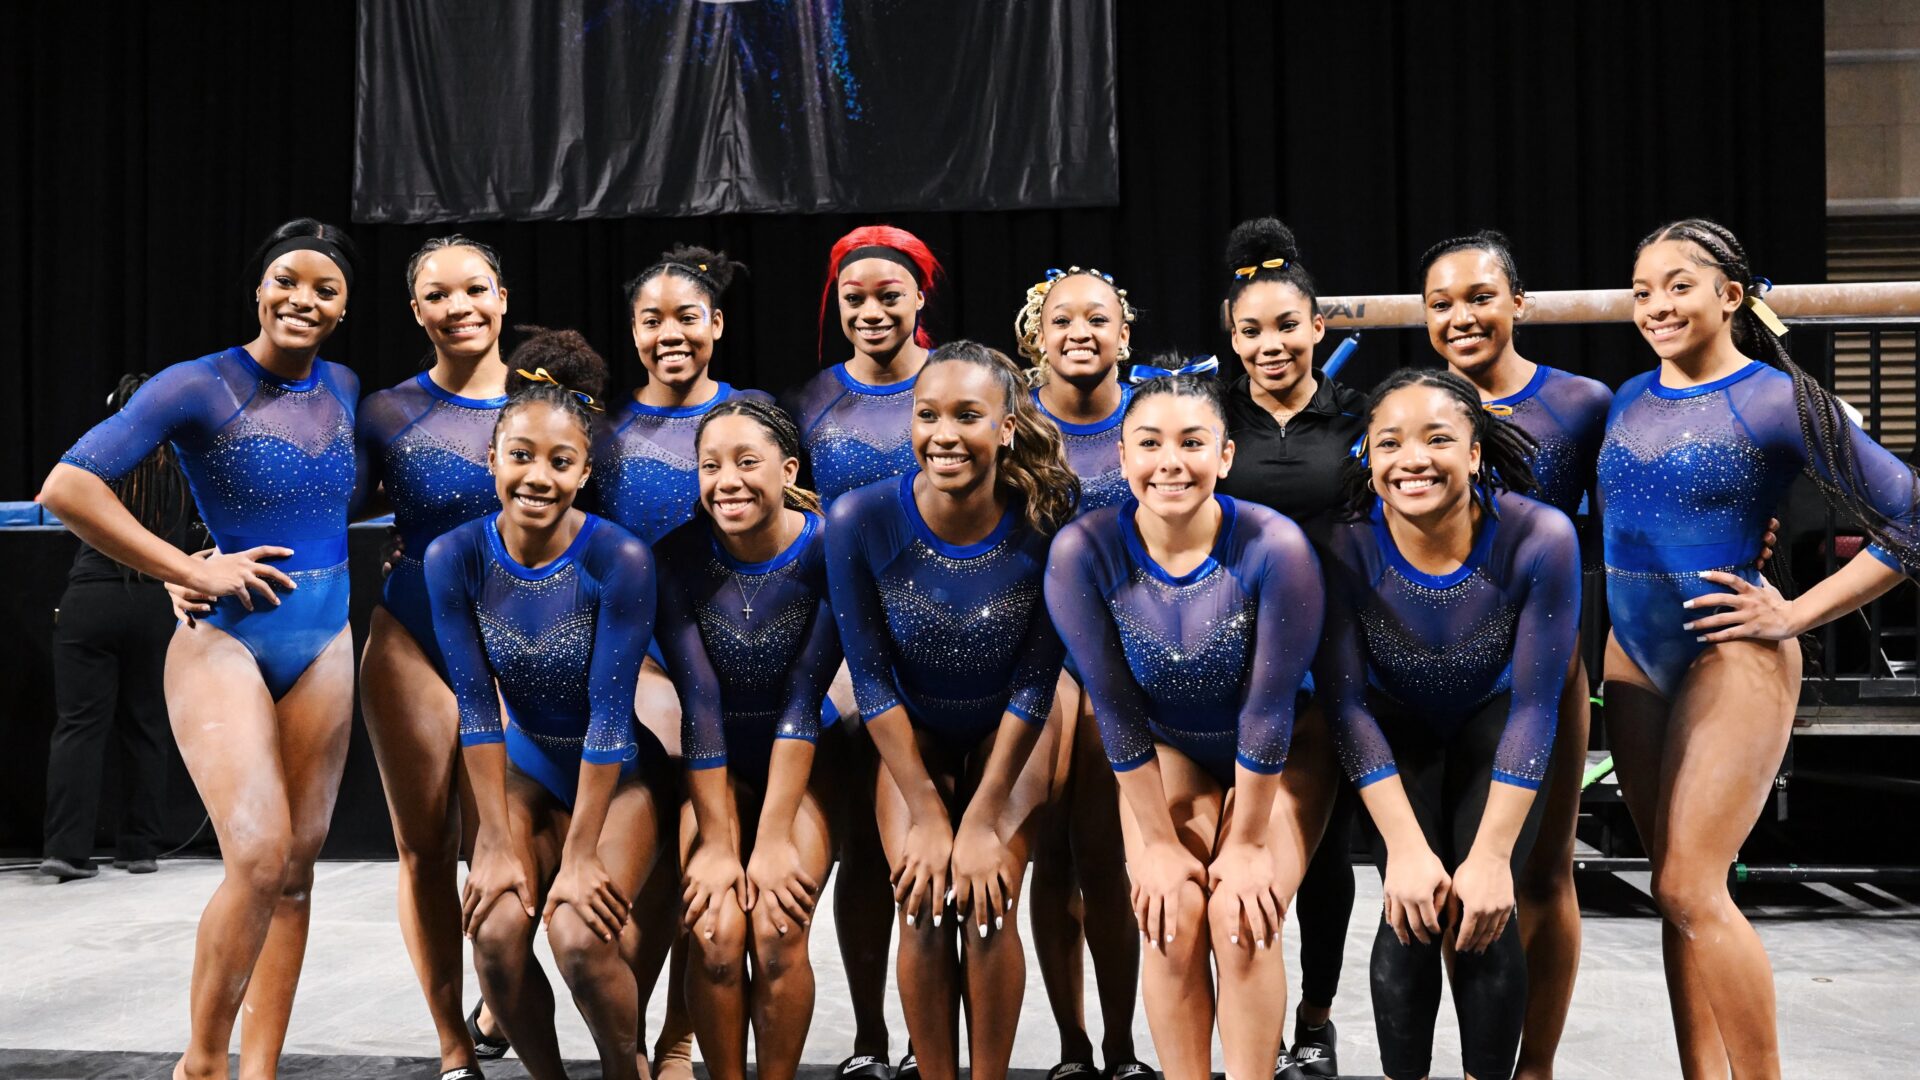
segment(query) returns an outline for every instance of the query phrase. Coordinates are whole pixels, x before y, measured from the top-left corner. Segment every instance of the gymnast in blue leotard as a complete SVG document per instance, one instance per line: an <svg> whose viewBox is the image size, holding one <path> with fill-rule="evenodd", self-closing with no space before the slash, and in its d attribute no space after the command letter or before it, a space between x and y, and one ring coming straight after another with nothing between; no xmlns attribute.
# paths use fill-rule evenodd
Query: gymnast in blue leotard
<svg viewBox="0 0 1920 1080"><path fill-rule="evenodd" d="M1116 793L1094 721L1070 655L1066 665L1076 682L1062 684L1061 708L1074 711L1073 782L1068 786L1069 812L1053 816L1040 837L1029 898L1030 908L1045 926L1061 928L1036 942L1036 961L1050 999L1066 994L1051 1010L1060 1026L1061 1068L1095 1061L1086 1025L1064 1021L1085 1016L1083 954L1092 954L1102 1006L1103 1050L1110 1072L1144 1070L1132 1040L1140 951L1137 937L1100 928L1125 926L1131 912ZM1034 404L1060 432L1066 459L1082 484L1077 515L1125 501L1129 489L1120 466L1121 420L1133 387L1120 377L1119 366L1131 357L1131 330L1138 313L1108 273L1077 266L1051 269L1027 291L1014 321L1015 338L1029 368Z"/></svg>
<svg viewBox="0 0 1920 1080"><path fill-rule="evenodd" d="M833 245L821 311L822 338L829 311L837 312L836 321L853 350L853 357L813 377L783 402L800 427L813 487L828 503L847 491L913 469L916 459L908 435L915 380L933 342L920 316L943 270L922 241L902 229L869 225L849 232Z"/></svg>
<svg viewBox="0 0 1920 1080"><path fill-rule="evenodd" d="M424 560L436 635L459 706L461 746L480 820L462 910L482 989L531 1075L565 1076L554 1032L553 999L533 950L533 935L543 921L555 958L595 1038L605 1075L635 1079L639 992L628 958L638 949L641 930L629 907L654 862L660 821L654 786L663 754L633 723L633 688L655 617L654 563L647 546L622 528L572 506L590 469L591 403L605 374L604 363L581 341L527 378L514 373L489 454L501 509L448 531L430 545Z"/></svg>
<svg viewBox="0 0 1920 1080"><path fill-rule="evenodd" d="M410 257L407 274L410 308L434 349L429 369L363 400L357 419L361 485L368 493L360 513L391 507L401 541L368 628L360 669L362 710L383 779L402 873L400 916L442 1052L442 1071L479 1067L461 1002L458 864L460 828L448 811L455 797L458 765L458 707L446 677L432 622L423 561L430 542L456 526L497 510L500 504L486 461L509 370L501 358L500 337L508 310L508 292L499 257L490 247L460 235L432 238ZM538 333L516 350L515 363L532 371L546 363L552 342Z"/></svg>
<svg viewBox="0 0 1920 1080"><path fill-rule="evenodd" d="M252 1003L241 1067L250 1073L270 1073L282 1041L306 932L313 862L325 837L346 752L352 705L345 528L355 488L353 431L358 382L346 368L317 359L317 351L345 314L353 276L352 244L339 229L308 218L278 227L261 247L255 296L260 332L249 344L167 368L141 388L127 407L79 440L49 475L40 499L79 537L119 563L216 600L213 613L178 629L168 655L169 710L176 738L215 828L227 873L200 923L192 996L192 1032L180 1066L188 1077L225 1075L230 1034L244 995ZM196 560L140 526L107 486L164 442L172 442L221 554ZM263 952L271 925L276 946Z"/></svg>
<svg viewBox="0 0 1920 1080"><path fill-rule="evenodd" d="M1004 1076L1027 972L1011 908L1017 899L1038 813L1052 795L1064 721L1051 714L1063 652L1041 598L1048 535L1071 514L1078 485L1060 450L1058 434L1034 409L1019 368L1003 354L972 342L954 342L932 353L914 388L913 446L921 468L842 495L828 514L828 570L833 606L863 718L883 761L875 797L881 840L893 869L899 916L899 983L909 1032L922 1074L949 1080L958 1073L958 1003L966 995L973 1068ZM960 929L968 970L963 984L952 937ZM960 918L947 921L949 881Z"/></svg>
<svg viewBox="0 0 1920 1080"><path fill-rule="evenodd" d="M693 438L702 418L719 403L743 396L772 400L760 390L740 390L713 378L708 371L725 323L719 301L741 266L721 252L680 245L627 282L626 291L636 353L647 373L647 381L604 418L596 435L594 477L588 488L597 511L651 544L693 517L698 494Z"/></svg>
<svg viewBox="0 0 1920 1080"><path fill-rule="evenodd" d="M1908 467L1849 421L1836 398L1792 362L1780 337L1783 327L1764 304L1746 254L1732 232L1709 220L1687 219L1660 228L1642 241L1633 269L1634 322L1659 359L1658 368L1624 383L1613 405L1598 465L1609 609L1614 625L1605 663L1607 727L1623 795L1653 859L1653 893L1665 919L1665 956L1683 1067L1689 1075L1777 1076L1780 1070L1771 971L1763 946L1727 892L1728 870L1764 804L1786 746L1799 691L1800 657L1796 637L1873 600L1920 567L1920 484ZM1865 552L1791 601L1749 569L1769 514L1795 472L1804 472L1870 542Z"/></svg>
<svg viewBox="0 0 1920 1080"><path fill-rule="evenodd" d="M830 250L820 308L820 360L825 360L826 323L831 319L852 349L852 356L783 395L782 405L799 426L803 442L802 485L818 492L826 504L855 488L916 468L910 431L915 381L933 343L923 316L943 277L943 268L925 244L907 230L877 225L856 227L838 239ZM841 723L825 742L848 775L864 779L843 790L842 819L850 823L839 838L840 886L835 889L837 940L852 992L856 1027L851 1054L837 1069L852 1080L887 1080L888 1035L882 1001L888 948L884 936L891 913L883 900L887 865L873 821L872 785L864 782L878 767L874 749L858 723ZM850 719L858 707L844 664L831 692L828 712Z"/></svg>
<svg viewBox="0 0 1920 1080"><path fill-rule="evenodd" d="M1538 497L1577 521L1586 567L1599 566L1598 514L1589 500L1612 392L1602 383L1527 360L1516 348L1516 325L1529 301L1509 242L1497 231L1485 230L1433 244L1421 258L1418 275L1431 346L1455 373L1473 383L1489 413L1526 431L1535 442L1531 460ZM1578 643L1560 702L1554 753L1543 789L1539 832L1516 886L1521 902L1520 934L1528 963L1527 1022L1515 1070L1522 1075L1550 1075L1572 996L1580 951L1580 910L1573 878L1575 836L1589 738L1591 685Z"/></svg>
<svg viewBox="0 0 1920 1080"><path fill-rule="evenodd" d="M1283 961L1274 941L1324 820L1332 789L1326 741L1294 768L1287 768L1297 708L1311 688L1307 673L1320 639L1323 598L1316 557L1300 528L1275 511L1215 494L1215 482L1233 463L1224 412L1211 377L1182 375L1152 379L1137 388L1124 419L1124 475L1132 493L1126 503L1085 514L1063 529L1052 546L1046 585L1048 607L1084 678L1120 790L1128 864L1135 874L1135 923L1153 945L1145 964L1146 1003L1163 1069L1175 1075L1207 1071L1215 1019L1211 971L1217 963L1220 1035L1231 1075L1270 1073L1281 1046L1280 1026L1265 1020L1281 1012L1287 989Z"/></svg>
<svg viewBox="0 0 1920 1080"><path fill-rule="evenodd" d="M1424 1077L1430 1069L1444 937L1456 944L1453 983L1468 1076L1511 1077L1525 1011L1526 961L1513 919L1514 876L1527 858L1542 804L1535 796L1551 759L1560 696L1577 634L1580 588L1579 549L1572 523L1559 510L1509 491L1531 488L1531 441L1519 427L1492 419L1471 383L1450 372L1404 369L1385 380L1369 398L1365 444L1348 477L1350 521L1331 532L1323 552L1328 585L1327 630L1316 671L1326 691L1341 761L1379 830L1385 911L1375 934L1371 981L1384 1072L1392 1078Z"/></svg>
<svg viewBox="0 0 1920 1080"><path fill-rule="evenodd" d="M748 1016L768 1018L755 1033L760 1075L794 1074L815 1006L809 943L812 913L832 861L830 771L814 768L822 701L842 658L826 585L825 529L817 498L795 485L800 465L798 429L783 411L765 400L738 399L718 405L704 417L697 434L701 514L656 547L661 575L659 639L683 702L688 791L680 832L689 951L686 995L703 1054L716 1077L745 1076ZM733 825L757 822L751 834Z"/></svg>

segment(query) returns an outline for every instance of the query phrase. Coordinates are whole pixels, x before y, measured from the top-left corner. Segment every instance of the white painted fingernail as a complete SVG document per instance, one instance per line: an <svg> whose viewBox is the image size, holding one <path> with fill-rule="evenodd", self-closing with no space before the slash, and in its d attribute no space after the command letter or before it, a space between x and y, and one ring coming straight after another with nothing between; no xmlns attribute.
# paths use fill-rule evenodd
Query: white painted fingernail
<svg viewBox="0 0 1920 1080"><path fill-rule="evenodd" d="M933 917L933 925L936 929L941 925L942 913L936 912Z"/></svg>
<svg viewBox="0 0 1920 1080"><path fill-rule="evenodd" d="M944 902L949 905L953 902L955 893L953 889L950 888L946 893Z"/></svg>
<svg viewBox="0 0 1920 1080"><path fill-rule="evenodd" d="M1699 635L1695 639L1697 643L1704 643L1708 641L1707 636L1703 635Z"/></svg>
<svg viewBox="0 0 1920 1080"><path fill-rule="evenodd" d="M915 925L916 916L912 914L908 914L906 917L907 926L911 927Z"/></svg>
<svg viewBox="0 0 1920 1080"><path fill-rule="evenodd" d="M1005 901L1004 908L1006 911L1010 911L1013 903L1013 899L1010 895Z"/></svg>
<svg viewBox="0 0 1920 1080"><path fill-rule="evenodd" d="M983 923L978 926L979 935L982 939L986 938L988 934L988 928L986 924Z"/></svg>
<svg viewBox="0 0 1920 1080"><path fill-rule="evenodd" d="M779 934L784 935L787 933L788 928L783 925L779 925L777 928Z"/></svg>
<svg viewBox="0 0 1920 1080"><path fill-rule="evenodd" d="M1004 925L1004 917L996 916L994 921L995 929L1003 929Z"/></svg>
<svg viewBox="0 0 1920 1080"><path fill-rule="evenodd" d="M1165 940L1167 943L1171 943L1175 936L1173 931L1169 930L1165 936Z"/></svg>
<svg viewBox="0 0 1920 1080"><path fill-rule="evenodd" d="M1239 939L1237 933L1233 934L1230 934L1230 943L1237 944Z"/></svg>
<svg viewBox="0 0 1920 1080"><path fill-rule="evenodd" d="M1682 607L1686 609L1691 609L1694 605L1694 600L1690 599L1682 603Z"/></svg>
<svg viewBox="0 0 1920 1080"><path fill-rule="evenodd" d="M1263 937L1256 939L1257 947L1264 949L1268 944L1267 940Z"/></svg>

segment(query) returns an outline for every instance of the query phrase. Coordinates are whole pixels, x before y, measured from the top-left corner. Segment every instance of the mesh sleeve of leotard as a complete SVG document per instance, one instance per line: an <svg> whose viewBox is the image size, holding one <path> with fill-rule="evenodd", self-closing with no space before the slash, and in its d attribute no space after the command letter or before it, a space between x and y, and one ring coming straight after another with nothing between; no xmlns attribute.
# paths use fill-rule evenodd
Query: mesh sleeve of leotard
<svg viewBox="0 0 1920 1080"><path fill-rule="evenodd" d="M437 539L426 552L425 569L435 634L458 705L460 745L466 747L505 741L494 674L487 658L473 602L485 572L486 552L473 529L464 527Z"/></svg>
<svg viewBox="0 0 1920 1080"><path fill-rule="evenodd" d="M59 460L83 469L110 483L129 473L161 444L190 432L209 435L241 408L234 395L252 389L229 386L212 365L201 359L169 366L142 385L124 407L88 431Z"/></svg>
<svg viewBox="0 0 1920 1080"><path fill-rule="evenodd" d="M828 596L823 592L818 598L804 639L789 674L788 692L780 720L775 730L776 738L795 738L815 743L822 727L822 703L827 696L843 656L833 611Z"/></svg>
<svg viewBox="0 0 1920 1080"><path fill-rule="evenodd" d="M1537 791L1550 763L1561 695L1580 627L1581 566L1577 533L1567 516L1543 504L1534 504L1525 516L1526 534L1514 556L1515 574L1525 571L1525 593L1518 615L1511 662L1511 694L1508 720L1494 757L1492 779ZM1522 523L1518 514L1502 528Z"/></svg>
<svg viewBox="0 0 1920 1080"><path fill-rule="evenodd" d="M1920 490L1913 470L1849 419L1847 431L1858 472L1859 486L1868 503L1887 519L1886 530L1907 547L1909 561L1920 549ZM1769 371L1750 381L1754 386L1750 393L1731 397L1735 413L1762 444L1783 443L1798 450L1802 467L1811 474L1822 475L1814 466L1814 457L1805 442L1791 379L1780 373ZM1908 561L1876 542L1867 546L1867 552L1885 565L1911 575L1920 574L1920 562Z"/></svg>
<svg viewBox="0 0 1920 1080"><path fill-rule="evenodd" d="M634 701L638 676L654 631L657 599L655 568L651 552L643 542L605 521L598 526L582 559L582 568L594 577L600 588L592 657L588 668L589 722L581 760L596 765L623 761L634 745Z"/></svg>
<svg viewBox="0 0 1920 1080"><path fill-rule="evenodd" d="M1317 684L1325 695L1338 755L1349 779L1359 788L1398 773L1392 750L1367 703L1366 651L1358 612L1371 594L1373 583L1366 578L1366 564L1356 548L1367 525L1336 525L1326 544L1323 566L1326 583L1326 605L1323 638L1315 667Z"/></svg>
<svg viewBox="0 0 1920 1080"><path fill-rule="evenodd" d="M681 538L671 537L662 545L657 610L654 633L681 704L681 738L685 764L690 769L709 769L726 765L728 757L724 728L723 705L719 678L709 659L691 600L684 585L694 570L680 559L681 550L668 551L667 544L678 544Z"/></svg>
<svg viewBox="0 0 1920 1080"><path fill-rule="evenodd" d="M1009 699L1005 710L1036 726L1044 724L1052 706L1065 656L1063 644L1043 600L1036 597L1017 663L1009 687Z"/></svg>
<svg viewBox="0 0 1920 1080"><path fill-rule="evenodd" d="M1243 514L1237 529L1257 520L1258 533L1242 542L1236 564L1225 568L1256 597L1255 631L1244 701L1238 719L1237 762L1252 772L1271 775L1282 771L1288 753L1300 688L1308 673L1321 641L1326 604L1319 561L1299 527L1285 516Z"/></svg>
<svg viewBox="0 0 1920 1080"><path fill-rule="evenodd" d="M1150 728L1151 703L1134 676L1106 598L1100 570L1101 545L1083 520L1064 527L1051 546L1045 581L1046 608L1074 660L1094 707L1094 714L1110 764L1118 773L1136 768L1157 756Z"/></svg>
<svg viewBox="0 0 1920 1080"><path fill-rule="evenodd" d="M827 568L832 608L863 723L901 704L893 675L894 660L889 629L875 579L869 545L884 531L872 519L878 506L895 496L890 484L848 492L832 504L827 515Z"/></svg>

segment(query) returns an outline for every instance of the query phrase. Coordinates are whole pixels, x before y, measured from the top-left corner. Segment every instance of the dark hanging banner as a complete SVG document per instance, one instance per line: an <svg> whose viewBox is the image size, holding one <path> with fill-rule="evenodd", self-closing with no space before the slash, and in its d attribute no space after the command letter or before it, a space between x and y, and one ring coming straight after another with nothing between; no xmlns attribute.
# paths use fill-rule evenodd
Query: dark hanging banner
<svg viewBox="0 0 1920 1080"><path fill-rule="evenodd" d="M486 219L541 220L732 213L943 211L1109 205L1119 202L1113 0L1030 0L987 4L928 0L531 0L452 4L428 0L359 0L353 219L396 223Z"/></svg>

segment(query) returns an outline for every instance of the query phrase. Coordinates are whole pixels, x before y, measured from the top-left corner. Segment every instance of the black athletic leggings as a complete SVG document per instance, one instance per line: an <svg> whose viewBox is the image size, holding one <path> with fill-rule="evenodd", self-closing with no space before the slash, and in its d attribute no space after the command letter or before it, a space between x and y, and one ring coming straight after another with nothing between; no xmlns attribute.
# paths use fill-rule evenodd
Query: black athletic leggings
<svg viewBox="0 0 1920 1080"><path fill-rule="evenodd" d="M1358 797L1352 786L1342 776L1323 837L1312 856L1296 896L1293 911L1299 930L1302 1004L1329 1008L1337 992L1355 893L1355 880L1352 856L1352 832L1358 809Z"/></svg>
<svg viewBox="0 0 1920 1080"><path fill-rule="evenodd" d="M1509 714L1510 694L1501 694L1485 704L1443 743L1425 720L1376 694L1368 701L1391 747L1407 797L1429 845L1451 875L1472 848L1488 796L1493 758ZM1453 997L1462 1038L1464 1070L1478 1080L1510 1080L1524 1022L1527 988L1526 965L1516 920L1510 919L1500 937L1482 954L1457 953L1453 966ZM1441 994L1442 958L1440 941L1400 943L1382 916L1376 933L1370 968L1372 996L1383 1069L1389 1080L1427 1076L1431 1068L1433 1032ZM1509 863L1517 877L1535 838L1543 800L1534 799ZM1384 879L1388 859L1384 841L1375 844L1375 861Z"/></svg>

